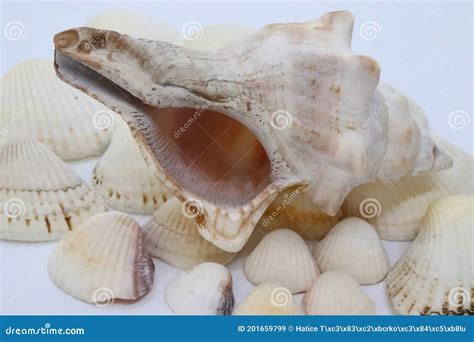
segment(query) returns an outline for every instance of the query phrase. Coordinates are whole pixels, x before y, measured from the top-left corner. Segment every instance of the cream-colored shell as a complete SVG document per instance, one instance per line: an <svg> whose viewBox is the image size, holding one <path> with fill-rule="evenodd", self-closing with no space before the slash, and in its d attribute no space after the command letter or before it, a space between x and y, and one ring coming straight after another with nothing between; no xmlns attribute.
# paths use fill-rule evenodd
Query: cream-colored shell
<svg viewBox="0 0 474 342"><path fill-rule="evenodd" d="M170 309L177 314L182 315L230 315L234 305L234 297L232 287L232 276L225 266L215 263L201 263L190 270L184 272L177 278L169 283L165 290L165 299Z"/></svg>
<svg viewBox="0 0 474 342"><path fill-rule="evenodd" d="M26 241L41 241L58 240L69 231L74 229L82 222L95 214L107 210L106 206L101 197L97 194L45 145L39 142L31 140L15 140L0 144L0 239Z"/></svg>
<svg viewBox="0 0 474 342"><path fill-rule="evenodd" d="M154 267L153 262L145 250L142 232L137 222L130 215L114 212L97 215L82 223L80 227L66 235L57 245L49 259L48 268L51 279L66 293L89 303L110 304L116 299L135 300L146 294L153 284Z"/></svg>
<svg viewBox="0 0 474 342"><path fill-rule="evenodd" d="M255 32L255 30L239 26L227 25L229 24L223 25L215 24L202 27L197 24L194 28L190 22L187 26L183 26L184 40L182 44L185 47L198 50L214 51L232 44L235 44L243 40ZM195 34L186 35L186 28L191 29L191 33Z"/></svg>
<svg viewBox="0 0 474 342"><path fill-rule="evenodd" d="M257 285L269 282L280 284L289 289L292 293L296 293L308 290L317 278L319 271L317 266L305 242L298 234L291 230L287 229L279 229L267 234L247 258L244 264L244 270L247 277L251 282Z"/></svg>
<svg viewBox="0 0 474 342"><path fill-rule="evenodd" d="M434 139L440 147L447 151L453 160L453 165L450 169L422 176L406 178L395 184L372 183L359 186L352 190L344 201L343 208L344 217L355 216L364 218L375 227L380 237L386 240L413 240L418 232L421 221L430 203L436 199L449 195L474 193L474 187L473 179L474 161L472 155L463 151L440 137Z"/></svg>
<svg viewBox="0 0 474 342"><path fill-rule="evenodd" d="M93 170L93 183L98 192L108 201L110 207L125 212L141 214L151 214L165 202L172 195L161 183L146 163L128 127L122 119L116 116L116 127L113 133L110 145Z"/></svg>
<svg viewBox="0 0 474 342"><path fill-rule="evenodd" d="M1 105L0 120L0 141L10 138L19 139L37 139L48 146L63 160L79 159L87 157L101 155L109 144L113 123L113 113L99 102L86 96L79 91L63 83L56 77L52 61L45 59L31 59L18 64L5 75L0 82L0 101Z"/></svg>
<svg viewBox="0 0 474 342"><path fill-rule="evenodd" d="M474 217L474 199L472 194L443 197L433 202L429 207L420 227L420 231L410 247L389 272L386 279L389 294L395 310L401 314L417 315L462 314L474 314L474 303L473 299L474 287Z"/></svg>
<svg viewBox="0 0 474 342"><path fill-rule="evenodd" d="M328 234L323 240L316 244L313 250L313 255L321 272L332 270L339 270L350 274L361 284L371 284L379 282L383 280L387 273L390 265L388 256L375 230L370 224L363 220L355 217L351 217L340 221Z"/></svg>
<svg viewBox="0 0 474 342"><path fill-rule="evenodd" d="M123 9L117 9L103 12L92 17L86 21L85 26L100 29L117 31L137 38L144 38L154 40L160 40L175 43L183 40L180 34L174 27L162 22L156 22L153 18L131 10Z"/></svg>
<svg viewBox="0 0 474 342"><path fill-rule="evenodd" d="M262 216L256 227L266 232L283 227L291 228L306 240L321 240L341 218L341 210L334 216L330 216L322 212L313 202L310 191L304 190L297 190L279 195L270 205Z"/></svg>
<svg viewBox="0 0 474 342"><path fill-rule="evenodd" d="M322 273L318 278L311 289L305 294L304 301L304 306L307 314L312 315L375 315L375 306L372 298L364 293L362 289L355 279L350 275L341 271L332 270Z"/></svg>
<svg viewBox="0 0 474 342"><path fill-rule="evenodd" d="M440 170L450 166L451 161L434 143L421 109L393 88L379 85L380 65L370 57L352 55L351 40L354 18L349 12L340 11L326 14L316 21L268 25L241 42L213 51L197 51L165 42L135 39L115 32L82 27L62 32L55 36L55 60L59 77L98 99L124 117L149 164L153 166L156 175L182 201L194 200L201 205L196 220L203 237L225 250L235 252L242 248L267 206L282 192L308 185L315 205L328 215L336 215L346 195L356 186L381 179L395 182L404 177ZM225 149L218 149L215 137L226 133L227 126L235 133L224 137ZM210 136L199 129L205 126L207 130L217 130L208 144L201 146ZM241 135L250 135L254 141L243 149ZM215 154L199 158L210 147ZM121 88L133 95L124 100ZM169 125L159 125L160 119Z"/></svg>
<svg viewBox="0 0 474 342"><path fill-rule="evenodd" d="M232 315L305 315L304 310L302 306L294 301L294 299L291 293L287 288L271 283L267 283L259 285L253 289L234 311Z"/></svg>
<svg viewBox="0 0 474 342"><path fill-rule="evenodd" d="M235 257L237 253L230 253L220 249L203 238L199 233L195 220L182 214L186 209L176 197L172 197L167 201L153 214L153 218L143 227L145 232L145 240L147 251L153 256L161 259L171 265L183 269L188 269L201 263L208 262L215 262L225 265L232 261Z"/></svg>

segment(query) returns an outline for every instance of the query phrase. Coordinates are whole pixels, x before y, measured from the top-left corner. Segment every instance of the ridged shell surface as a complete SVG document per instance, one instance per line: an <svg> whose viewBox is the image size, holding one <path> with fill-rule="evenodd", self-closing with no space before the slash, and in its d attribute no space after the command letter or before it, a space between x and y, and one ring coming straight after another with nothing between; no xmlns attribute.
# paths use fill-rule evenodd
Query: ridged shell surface
<svg viewBox="0 0 474 342"><path fill-rule="evenodd" d="M58 240L67 232L74 229L83 221L95 214L107 210L102 198L97 194L45 145L39 142L31 140L15 140L0 144L0 238L8 240L31 241L39 241Z"/></svg>
<svg viewBox="0 0 474 342"><path fill-rule="evenodd" d="M410 247L389 272L386 279L389 294L395 310L401 314L418 315L474 314L474 247L474 197L462 195L444 197L433 202L430 206L421 224L420 231Z"/></svg>
<svg viewBox="0 0 474 342"><path fill-rule="evenodd" d="M148 292L153 283L154 267L152 260L145 250L142 231L136 221L130 215L114 212L98 214L82 224L80 228L66 235L58 244L49 259L48 268L51 279L66 293L87 302L94 303L112 302L116 299L133 300L140 298Z"/></svg>
<svg viewBox="0 0 474 342"><path fill-rule="evenodd" d="M0 141L12 137L16 139L37 139L47 145L63 160L79 159L87 157L101 155L109 143L113 124L113 113L97 101L85 95L79 91L65 84L55 75L53 61L42 59L31 59L18 64L3 77L0 83L0 101L1 105L0 122L1 131Z"/></svg>
<svg viewBox="0 0 474 342"><path fill-rule="evenodd" d="M232 276L225 266L215 263L201 263L190 270L184 272L177 278L168 284L165 291L165 299L171 310L180 315L230 315L234 305L234 297L232 287Z"/></svg>
<svg viewBox="0 0 474 342"><path fill-rule="evenodd" d="M322 273L329 270L339 270L350 274L361 284L371 284L379 282L385 278L389 268L389 261L388 256L375 230L370 224L363 220L352 216L341 221L329 232L327 236L314 247L313 252L316 262Z"/></svg>
<svg viewBox="0 0 474 342"><path fill-rule="evenodd" d="M291 230L287 229L279 229L267 234L247 258L244 265L244 270L247 277L251 282L257 285L269 282L280 284L286 287L293 293L305 291L310 288L316 279L319 273L318 268L305 242L298 234Z"/></svg>

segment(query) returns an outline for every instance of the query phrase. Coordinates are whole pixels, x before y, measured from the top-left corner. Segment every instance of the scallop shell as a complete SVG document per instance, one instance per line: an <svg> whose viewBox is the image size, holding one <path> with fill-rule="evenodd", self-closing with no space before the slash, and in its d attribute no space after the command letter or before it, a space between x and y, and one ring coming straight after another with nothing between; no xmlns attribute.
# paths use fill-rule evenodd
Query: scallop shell
<svg viewBox="0 0 474 342"><path fill-rule="evenodd" d="M420 227L420 231L410 247L389 272L386 279L389 294L396 311L401 314L421 314L425 315L436 314L474 314L474 274L473 251L474 221L473 217L474 207L474 199L472 194L443 197L433 202L429 207Z"/></svg>
<svg viewBox="0 0 474 342"><path fill-rule="evenodd" d="M373 301L370 296L366 295L355 279L350 275L341 271L333 270L322 273L318 278L311 289L304 295L304 305L306 312L310 315L375 315L375 306Z"/></svg>
<svg viewBox="0 0 474 342"><path fill-rule="evenodd" d="M247 258L244 264L244 270L247 277L251 282L257 285L269 282L280 284L289 289L292 293L296 293L308 290L314 282L320 272L305 242L298 234L291 230L287 229L278 229L266 235Z"/></svg>
<svg viewBox="0 0 474 342"><path fill-rule="evenodd" d="M105 11L89 19L85 24L85 26L94 28L121 32L130 36L138 38L142 38L165 41L175 43L182 40L182 37L178 31L168 24L160 22L156 22L153 18L131 10L123 9L119 9L117 10Z"/></svg>
<svg viewBox="0 0 474 342"><path fill-rule="evenodd" d="M322 212L313 202L309 191L304 191L297 190L279 195L270 205L262 216L258 224L259 228L266 232L283 227L291 228L306 240L321 240L340 219L342 215L340 210L335 216L330 216Z"/></svg>
<svg viewBox="0 0 474 342"><path fill-rule="evenodd" d="M291 292L286 288L270 283L266 283L258 286L252 290L244 300L234 311L232 315L304 315L304 310L302 306L294 302Z"/></svg>
<svg viewBox="0 0 474 342"><path fill-rule="evenodd" d="M0 238L8 240L31 241L39 241L58 240L67 232L76 228L80 223L96 213L107 210L100 196L91 190L82 179L77 176L69 167L44 145L36 141L30 140L17 140L7 142L0 145L0 163L1 167L0 186Z"/></svg>
<svg viewBox="0 0 474 342"><path fill-rule="evenodd" d="M180 315L230 315L234 305L234 297L232 287L232 276L225 266L215 263L209 262L200 264L190 270L186 271L168 285L165 291L165 299L171 310Z"/></svg>
<svg viewBox="0 0 474 342"><path fill-rule="evenodd" d="M49 259L48 268L50 276L57 286L70 295L90 303L97 303L101 305L110 304L116 299L135 300L145 295L152 286L154 273L154 266L152 260L145 250L142 232L137 222L130 215L114 212L99 214L82 223L79 228L67 234L57 245Z"/></svg>
<svg viewBox="0 0 474 342"><path fill-rule="evenodd" d="M79 159L87 157L101 155L109 144L113 122L113 113L101 104L60 81L56 76L54 71L53 62L45 59L31 59L17 65L4 76L0 82L0 101L1 105L0 126L0 140L15 139L37 139L48 146L63 160Z"/></svg>
<svg viewBox="0 0 474 342"><path fill-rule="evenodd" d="M213 24L215 25L208 25L202 28L199 27L199 25L195 27L195 31L191 32L192 34L184 36L185 41L181 44L185 47L198 50L213 51L241 41L253 34L255 30L238 26ZM187 25L183 26L184 32L186 34L186 28L192 29L191 22Z"/></svg>
<svg viewBox="0 0 474 342"><path fill-rule="evenodd" d="M359 218L351 217L340 221L329 233L325 238L314 247L313 254L317 264L322 272L336 269L350 274L361 284L371 284L379 282L384 279L388 271L390 264L387 254L374 228L367 222Z"/></svg>
<svg viewBox="0 0 474 342"><path fill-rule="evenodd" d="M117 117L115 129L112 136L112 140L108 148L95 167L93 173L93 183L98 192L105 198L109 200L109 206L118 210L131 213L146 214L151 214L169 198L172 196L171 194L154 175L152 171L146 163L128 127L121 118Z"/></svg>
<svg viewBox="0 0 474 342"><path fill-rule="evenodd" d="M185 209L180 201L176 198L172 197L159 209L154 214L152 219L144 226L146 247L149 253L153 256L161 259L171 265L183 269L188 269L201 263L206 262L215 262L225 265L232 261L235 257L237 253L230 253L220 249L203 238L199 233L196 223L192 217L187 217L182 213Z"/></svg>
<svg viewBox="0 0 474 342"><path fill-rule="evenodd" d="M435 139L438 145L449 153L453 160L453 165L451 169L416 177L406 178L395 184L372 183L359 186L351 191L343 205L344 216L356 216L364 218L375 227L381 238L387 240L413 240L418 232L421 221L430 203L434 200L449 195L474 193L474 187L472 176L474 168L474 160L472 156L439 137Z"/></svg>
<svg viewBox="0 0 474 342"><path fill-rule="evenodd" d="M129 125L146 159L162 182L181 200L199 203L195 220L203 237L223 249L233 252L241 249L269 204L280 194L291 189L309 187L314 204L328 215L336 215L344 199L351 189L358 185L382 179L395 182L404 177L440 170L450 166L451 160L439 150L433 141L421 109L394 89L379 86L380 66L370 57L353 55L350 46L354 18L347 12L331 12L313 22L268 25L241 42L213 51L197 51L165 42L135 39L115 32L82 27L59 33L54 38L57 75L66 82L97 98L122 116Z"/></svg>

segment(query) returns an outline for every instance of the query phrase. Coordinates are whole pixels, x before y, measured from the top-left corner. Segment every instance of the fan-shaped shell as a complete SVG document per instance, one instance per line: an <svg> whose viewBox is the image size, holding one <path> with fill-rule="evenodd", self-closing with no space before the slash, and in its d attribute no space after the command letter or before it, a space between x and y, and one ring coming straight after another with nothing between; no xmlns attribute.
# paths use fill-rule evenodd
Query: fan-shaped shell
<svg viewBox="0 0 474 342"><path fill-rule="evenodd" d="M350 274L361 284L371 284L376 283L384 279L389 269L389 260L386 252L375 230L370 224L363 220L358 218L352 217L341 221L329 232L327 236L314 247L313 252L316 262L322 272L336 269Z"/></svg>
<svg viewBox="0 0 474 342"><path fill-rule="evenodd" d="M1 167L0 186L0 238L9 240L32 241L58 240L67 232L74 229L82 222L95 214L106 210L106 207L100 196L90 189L84 181L80 178L61 160L43 144L32 140L13 140L0 145L0 163Z"/></svg>
<svg viewBox="0 0 474 342"><path fill-rule="evenodd" d="M182 315L229 315L233 309L234 303L234 297L232 287L232 276L225 266L215 263L204 263L196 266L190 270L184 272L177 278L168 284L165 291L165 299L169 307L176 313Z"/></svg>
<svg viewBox="0 0 474 342"><path fill-rule="evenodd" d="M267 234L247 258L244 265L244 270L247 277L251 282L257 285L269 282L280 284L289 289L292 293L296 293L304 291L310 288L319 274L318 268L305 242L298 234L291 230L287 229L279 229Z"/></svg>
<svg viewBox="0 0 474 342"><path fill-rule="evenodd" d="M51 278L61 289L70 295L90 303L113 302L114 299L135 300L146 294L153 284L154 268L153 262L145 250L142 232L136 221L130 215L114 212L98 214L82 224L78 229L66 235L58 244L49 259L48 267Z"/></svg>
<svg viewBox="0 0 474 342"><path fill-rule="evenodd" d="M360 286L354 278L348 274L340 271L332 270L322 273L318 278L311 289L305 294L304 301L304 306L308 315L375 315L375 306L373 300L367 295L364 292Z"/></svg>
<svg viewBox="0 0 474 342"><path fill-rule="evenodd" d="M211 261L225 265L235 259L236 253L230 253L220 249L203 238L199 233L195 220L191 217L187 217L183 214L184 206L176 197L172 197L161 206L154 214L152 219L144 226L146 247L148 251L152 256L157 257L175 267L183 269L188 269L201 263Z"/></svg>
<svg viewBox="0 0 474 342"><path fill-rule="evenodd" d="M114 114L108 109L97 101L86 96L78 90L66 85L56 77L52 61L44 59L32 59L18 64L3 77L0 83L0 100L1 106L0 123L1 131L0 140L8 138L23 139L36 139L49 146L62 160L78 159L102 154L110 141Z"/></svg>
<svg viewBox="0 0 474 342"><path fill-rule="evenodd" d="M106 199L108 199L109 206L118 210L132 213L147 214L151 214L167 200L172 195L161 183L156 177L146 163L128 127L118 115L116 118L116 127L113 133L110 145L93 170L93 177L94 185L98 192Z"/></svg>
<svg viewBox="0 0 474 342"><path fill-rule="evenodd" d="M253 289L234 311L232 315L304 315L304 310L302 306L294 301L294 299L291 293L287 288L271 283L267 283L259 285Z"/></svg>
<svg viewBox="0 0 474 342"><path fill-rule="evenodd" d="M388 273L386 280L388 291L396 311L401 314L444 314L474 314L474 303L472 294L474 293L474 264L473 260L474 230L474 199L472 194L443 197L433 202L429 207L420 227L420 232L409 248Z"/></svg>
<svg viewBox="0 0 474 342"><path fill-rule="evenodd" d="M438 136L436 143L447 152L453 160L453 165L450 169L415 177L404 178L400 182L384 184L379 182L362 185L352 190L345 200L343 206L344 217L355 216L364 218L375 227L380 237L386 240L413 240L418 232L421 221L430 203L436 199L449 195L460 194L468 194L474 192L474 185L472 177L474 166L474 160L472 156Z"/></svg>

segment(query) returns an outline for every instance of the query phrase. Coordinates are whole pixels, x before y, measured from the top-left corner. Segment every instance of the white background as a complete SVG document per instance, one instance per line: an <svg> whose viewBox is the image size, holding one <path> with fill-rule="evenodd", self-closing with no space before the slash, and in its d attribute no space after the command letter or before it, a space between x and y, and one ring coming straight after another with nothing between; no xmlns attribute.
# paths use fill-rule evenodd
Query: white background
<svg viewBox="0 0 474 342"><path fill-rule="evenodd" d="M1 33L1 64L0 75L4 75L12 66L26 59L35 57L52 58L53 49L52 38L55 33L73 27L82 26L87 19L107 9L132 9L172 25L178 30L188 21L197 21L204 26L208 24L232 24L257 28L270 23L312 20L329 11L345 9L353 12L356 18L353 40L353 50L355 54L364 54L374 57L381 65L383 79L389 82L416 101L425 111L434 132L472 153L472 68L473 64L472 45L473 10L471 3L427 2L300 2L292 1L275 3L271 2L152 2L140 3L104 2L1 2L1 25L2 31L9 22L18 21L24 25L24 38L12 42ZM181 272L156 259L155 283L150 293L134 304L116 304L102 308L87 304L66 295L52 283L47 274L47 259L55 243L17 243L0 241L0 270L0 313L9 314L166 314L170 313L163 299L164 288L169 281ZM234 278L236 302L240 302L253 286L246 279L242 269L242 262L245 256L245 252L229 266ZM379 314L393 314L384 284L363 287L373 296ZM90 183L91 171L97 159L70 163L78 174ZM410 243L384 242L392 265ZM367 21L375 21L379 28L374 39L365 39L359 31ZM460 111L461 124L448 120L452 111ZM148 216L136 216L140 223L147 222ZM302 294L295 297L301 301Z"/></svg>

